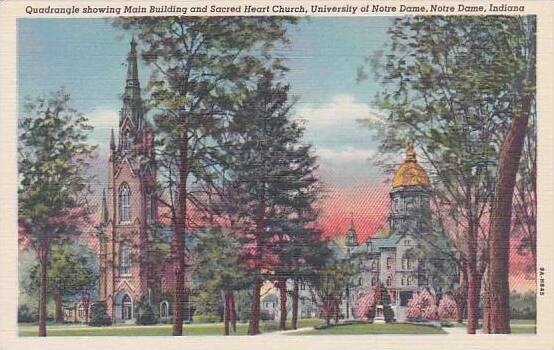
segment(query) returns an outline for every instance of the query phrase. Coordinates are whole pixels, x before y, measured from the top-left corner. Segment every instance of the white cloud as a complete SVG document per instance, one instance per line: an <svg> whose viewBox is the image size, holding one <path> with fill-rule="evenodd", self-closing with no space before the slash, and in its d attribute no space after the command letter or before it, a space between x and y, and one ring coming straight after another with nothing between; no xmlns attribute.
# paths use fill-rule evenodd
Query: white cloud
<svg viewBox="0 0 554 350"><path fill-rule="evenodd" d="M348 147L333 149L335 148L318 148L316 151L317 155L324 161L334 163L344 163L361 162L365 162L375 154L373 150L362 149L348 146Z"/></svg>
<svg viewBox="0 0 554 350"><path fill-rule="evenodd" d="M380 113L364 103L356 100L354 96L344 94L334 96L327 104L317 105L308 104L299 107L296 111L296 117L307 122L307 128L311 129L316 128L332 128L338 126L348 126L358 127L356 120L361 119L368 119L377 121L381 120Z"/></svg>
<svg viewBox="0 0 554 350"><path fill-rule="evenodd" d="M90 124L94 127L90 137L91 142L99 144L101 148L107 149L110 138L111 131L112 127L116 133L118 128L119 122L119 115L118 111L108 108L102 107L98 107L91 112L86 114Z"/></svg>

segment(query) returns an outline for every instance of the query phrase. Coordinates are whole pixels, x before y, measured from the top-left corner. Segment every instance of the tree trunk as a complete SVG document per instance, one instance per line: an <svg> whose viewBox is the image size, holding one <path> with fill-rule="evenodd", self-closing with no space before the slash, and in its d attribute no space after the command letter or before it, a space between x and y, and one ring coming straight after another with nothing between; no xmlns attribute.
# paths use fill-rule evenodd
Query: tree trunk
<svg viewBox="0 0 554 350"><path fill-rule="evenodd" d="M475 334L477 327L478 329L479 308L481 277L476 269L472 268L470 264L468 264L468 286L467 309L467 334Z"/></svg>
<svg viewBox="0 0 554 350"><path fill-rule="evenodd" d="M297 328L298 315L299 299L299 284L298 279L294 279L292 299L292 329L296 330Z"/></svg>
<svg viewBox="0 0 554 350"><path fill-rule="evenodd" d="M331 304L329 301L325 304L324 305L324 309L323 309L325 317L327 327L328 326L330 326L331 312Z"/></svg>
<svg viewBox="0 0 554 350"><path fill-rule="evenodd" d="M235 303L234 292L230 292L230 304L231 320L231 324L233 332L236 333L236 328L237 316L236 307Z"/></svg>
<svg viewBox="0 0 554 350"><path fill-rule="evenodd" d="M55 290L53 294L54 294L55 310L55 322L58 323L63 323L64 320L63 315L63 311L62 298L61 294L59 290Z"/></svg>
<svg viewBox="0 0 554 350"><path fill-rule="evenodd" d="M187 130L185 129L180 141L180 164L179 175L178 198L178 208L175 213L175 225L172 243L175 285L174 288L174 304L173 327L173 336L181 336L183 332L183 318L185 299L185 282L184 278L185 272L185 255L184 251L185 247L186 223L187 211L187 200L188 196L187 189L188 173L189 169L188 158L188 147Z"/></svg>
<svg viewBox="0 0 554 350"><path fill-rule="evenodd" d="M286 279L282 278L279 282L280 300L280 330L282 331L286 330L287 308L286 306L287 302L287 294Z"/></svg>
<svg viewBox="0 0 554 350"><path fill-rule="evenodd" d="M46 312L47 296L47 276L48 254L48 248L46 242L41 245L39 253L39 261L41 270L40 277L39 305L39 337L46 337L46 320L47 316Z"/></svg>
<svg viewBox="0 0 554 350"><path fill-rule="evenodd" d="M251 317L248 331L248 335L256 335L260 333L259 329L260 309L260 293L262 281L260 276L256 276L254 281L253 288L253 300L251 308Z"/></svg>
<svg viewBox="0 0 554 350"><path fill-rule="evenodd" d="M491 328L491 324L490 322L491 318L490 311L490 286L489 281L486 274L483 278L484 280L484 294L482 300L482 305L483 323L481 329L484 334L490 333Z"/></svg>
<svg viewBox="0 0 554 350"><path fill-rule="evenodd" d="M512 122L502 146L499 162L495 195L490 218L489 248L490 264L489 268L490 294L490 313L491 317L490 332L497 334L505 334L510 333L509 314L509 266L510 234L514 188L528 123L528 114L531 97L526 97L521 115L515 118Z"/></svg>
<svg viewBox="0 0 554 350"><path fill-rule="evenodd" d="M230 294L227 292L222 291L222 300L224 308L223 314L224 328L224 335L228 336L229 334L230 326L229 328L230 320Z"/></svg>
<svg viewBox="0 0 554 350"><path fill-rule="evenodd" d="M339 304L340 300L334 300L333 303L333 310L334 314L335 324L338 324L339 320L339 309L340 311Z"/></svg>

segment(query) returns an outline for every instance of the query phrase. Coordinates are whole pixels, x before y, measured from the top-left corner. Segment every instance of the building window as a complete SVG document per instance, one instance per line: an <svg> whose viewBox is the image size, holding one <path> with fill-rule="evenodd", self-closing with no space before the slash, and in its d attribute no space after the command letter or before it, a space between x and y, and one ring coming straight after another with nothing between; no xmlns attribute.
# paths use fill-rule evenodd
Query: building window
<svg viewBox="0 0 554 350"><path fill-rule="evenodd" d="M401 284L402 286L406 285L406 276L404 275L403 274L401 280Z"/></svg>
<svg viewBox="0 0 554 350"><path fill-rule="evenodd" d="M392 269L393 265L393 258L391 257L387 257L386 264L388 270Z"/></svg>
<svg viewBox="0 0 554 350"><path fill-rule="evenodd" d="M377 285L377 279L376 277L372 277L371 281L371 285L372 287Z"/></svg>
<svg viewBox="0 0 554 350"><path fill-rule="evenodd" d="M406 281L406 283L407 285L411 285L413 281L413 277L409 275L408 275Z"/></svg>
<svg viewBox="0 0 554 350"><path fill-rule="evenodd" d="M80 304L78 307L78 317L83 318L85 317L85 308L83 304Z"/></svg>
<svg viewBox="0 0 554 350"><path fill-rule="evenodd" d="M386 285L387 287L391 287L392 285L392 276L388 276L386 280Z"/></svg>
<svg viewBox="0 0 554 350"><path fill-rule="evenodd" d="M372 271L378 271L379 267L379 262L377 258L373 258L375 259L372 259L371 267Z"/></svg>
<svg viewBox="0 0 554 350"><path fill-rule="evenodd" d="M409 240L405 240L404 243L405 246L410 246L411 245L411 241Z"/></svg>
<svg viewBox="0 0 554 350"><path fill-rule="evenodd" d="M119 195L119 200L120 208L119 206L120 214L120 222L129 222L131 217L131 213L130 212L131 208L130 201L130 189L128 185L129 184L124 183L120 186Z"/></svg>
<svg viewBox="0 0 554 350"><path fill-rule="evenodd" d="M123 151L128 150L131 148L131 141L132 137L130 132L131 131L127 130L123 133L122 146Z"/></svg>
<svg viewBox="0 0 554 350"><path fill-rule="evenodd" d="M155 208L154 201L154 197L151 193L146 196L146 213L147 223L150 224L154 223L156 219Z"/></svg>
<svg viewBox="0 0 554 350"><path fill-rule="evenodd" d="M363 282L362 278L360 277L358 280L358 285L361 286L362 286Z"/></svg>
<svg viewBox="0 0 554 350"><path fill-rule="evenodd" d="M120 246L120 275L130 275L131 273L131 248L128 242L122 242Z"/></svg>
<svg viewBox="0 0 554 350"><path fill-rule="evenodd" d="M300 285L300 290L303 291L306 289L306 286L304 282L301 282Z"/></svg>
<svg viewBox="0 0 554 350"><path fill-rule="evenodd" d="M169 311L168 302L166 301L162 301L160 304L160 317L164 319L168 318L169 316Z"/></svg>

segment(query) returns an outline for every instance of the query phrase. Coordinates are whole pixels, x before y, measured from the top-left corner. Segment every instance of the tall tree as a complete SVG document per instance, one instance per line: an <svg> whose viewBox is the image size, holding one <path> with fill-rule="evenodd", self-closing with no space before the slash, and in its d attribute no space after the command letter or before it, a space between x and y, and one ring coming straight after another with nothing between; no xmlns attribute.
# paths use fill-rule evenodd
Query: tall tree
<svg viewBox="0 0 554 350"><path fill-rule="evenodd" d="M315 167L313 157L310 153L310 146L302 144L303 128L289 118L291 105L288 101L288 86L275 83L273 73L266 71L260 78L255 89L250 92L244 102L240 104L229 128L230 136L227 141L227 157L228 177L234 195L228 197L228 206L240 219L236 225L240 228L244 257L254 276L252 312L249 329L249 335L259 334L260 300L260 289L265 275L284 279L289 269L289 263L286 251L298 231L299 212L295 206L301 206L301 201L307 201L309 189L314 183L313 171Z"/></svg>
<svg viewBox="0 0 554 350"><path fill-rule="evenodd" d="M280 62L271 58L271 49L279 42L286 42L285 24L295 20L283 17L139 17L116 19L114 25L137 34L145 61L153 66L150 87L154 106L159 112L155 119L157 131L157 145L156 160L163 179L160 190L166 193L159 195L160 202L167 206L174 231L172 242L172 250L175 278L173 335L182 335L183 309L185 298L184 272L185 266L185 235L191 224L191 206L204 210L206 206L195 194L199 183L211 183L214 178L214 168L218 163L217 155L218 149L212 139L226 127L230 110L242 96L249 83L266 65L281 70Z"/></svg>
<svg viewBox="0 0 554 350"><path fill-rule="evenodd" d="M48 269L48 291L54 300L55 308L54 320L59 323L63 322L63 301L81 296L84 293L90 293L94 288L99 276L96 258L89 249L83 246L76 244L65 243L52 246L49 256ZM40 264L37 263L31 267L31 271L29 271L29 280L23 285L30 295L35 295L40 289Z"/></svg>
<svg viewBox="0 0 554 350"><path fill-rule="evenodd" d="M52 245L80 232L79 229L88 216L90 208L85 197L90 191L89 185L90 179L87 175L88 161L94 148L86 143L87 133L91 129L85 116L69 106L70 95L61 89L47 97L40 97L26 101L19 123L18 163L19 175L19 187L18 191L20 232L31 248L36 252L40 268L39 336L46 336L46 308L48 284L48 263Z"/></svg>
<svg viewBox="0 0 554 350"><path fill-rule="evenodd" d="M514 118L513 71L505 66L517 67L503 31L520 18L513 17L454 17L419 17L398 19L389 30L390 46L376 67L385 89L378 97L378 104L387 114L381 125L372 124L379 132L375 134L381 142L381 149L384 153L397 152L409 137L417 140L420 150L432 171L435 193L438 197L438 209L445 211L446 227L456 247L460 252L468 283L467 295L468 333L476 333L481 281L489 260L488 231L487 223L491 208L501 144L505 135L501 133Z"/></svg>
<svg viewBox="0 0 554 350"><path fill-rule="evenodd" d="M489 333L510 333L509 280L510 246L510 237L514 191L516 187L516 178L520 165L529 118L534 109L533 105L535 97L535 71L536 51L535 32L536 28L535 17L516 17L502 26L495 28L499 33L495 36L500 39L504 45L500 50L508 62L509 72L505 87L506 91L514 90L512 98L513 117L502 143L500 153L494 197L490 219L490 243L489 252L490 260L488 280L490 286L489 295L489 318L490 326Z"/></svg>

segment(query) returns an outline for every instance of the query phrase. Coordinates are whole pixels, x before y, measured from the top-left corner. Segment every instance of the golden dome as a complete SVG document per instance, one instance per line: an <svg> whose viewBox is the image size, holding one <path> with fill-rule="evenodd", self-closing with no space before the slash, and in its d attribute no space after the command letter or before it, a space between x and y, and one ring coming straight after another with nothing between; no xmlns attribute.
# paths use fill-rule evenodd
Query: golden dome
<svg viewBox="0 0 554 350"><path fill-rule="evenodd" d="M417 162L413 141L408 142L406 153L406 159L404 163L400 166L395 175L393 181L393 188L404 186L430 186L429 178L426 172Z"/></svg>

